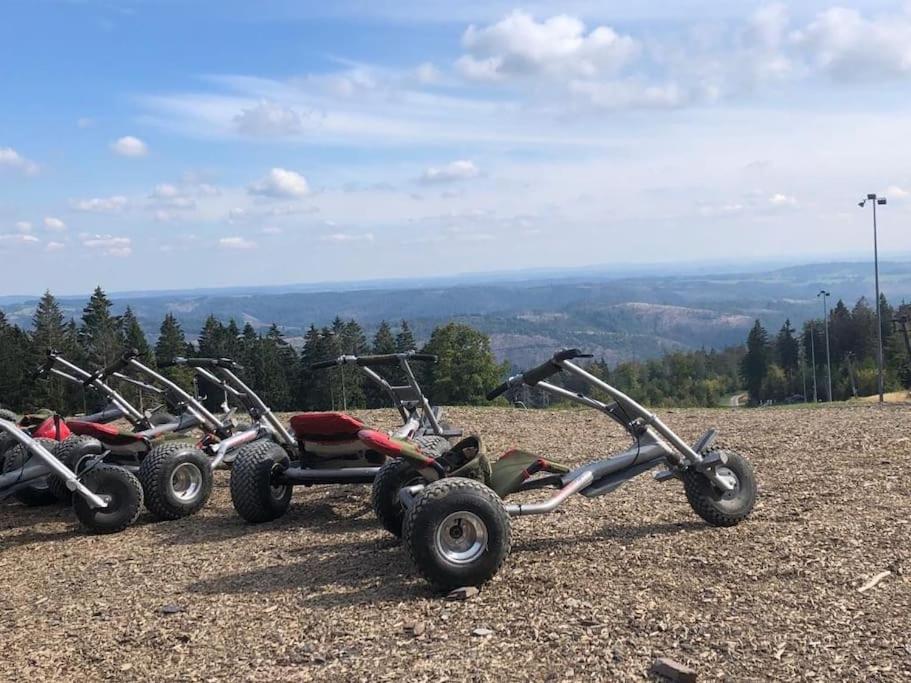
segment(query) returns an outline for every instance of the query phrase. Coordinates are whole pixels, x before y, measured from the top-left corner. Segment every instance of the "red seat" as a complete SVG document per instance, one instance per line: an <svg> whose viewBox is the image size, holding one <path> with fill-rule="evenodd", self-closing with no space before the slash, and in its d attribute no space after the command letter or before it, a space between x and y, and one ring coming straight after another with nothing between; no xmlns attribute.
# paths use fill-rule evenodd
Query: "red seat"
<svg viewBox="0 0 911 683"><path fill-rule="evenodd" d="M76 420L67 420L66 424L73 434L93 437L110 446L119 446L145 442L146 438L142 435L131 432L124 431L110 425Z"/></svg>
<svg viewBox="0 0 911 683"><path fill-rule="evenodd" d="M295 415L290 420L291 429L299 439L311 438L316 439L357 439L358 433L365 426L363 422L347 414L336 412L312 412Z"/></svg>

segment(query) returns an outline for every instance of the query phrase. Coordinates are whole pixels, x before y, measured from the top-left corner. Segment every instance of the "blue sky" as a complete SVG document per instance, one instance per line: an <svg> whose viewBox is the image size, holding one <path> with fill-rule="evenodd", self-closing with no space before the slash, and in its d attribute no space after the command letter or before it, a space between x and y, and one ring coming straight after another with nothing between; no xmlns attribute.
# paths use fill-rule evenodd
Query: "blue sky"
<svg viewBox="0 0 911 683"><path fill-rule="evenodd" d="M885 255L911 253L911 116L911 5L893 2L832 3L664 2L430 2L426 1L240 2L6 0L0 13L0 285L2 293L84 292L98 283L111 290L287 283L594 264L852 257L869 251L869 218L855 203L868 190L889 196L882 214L881 246Z"/></svg>

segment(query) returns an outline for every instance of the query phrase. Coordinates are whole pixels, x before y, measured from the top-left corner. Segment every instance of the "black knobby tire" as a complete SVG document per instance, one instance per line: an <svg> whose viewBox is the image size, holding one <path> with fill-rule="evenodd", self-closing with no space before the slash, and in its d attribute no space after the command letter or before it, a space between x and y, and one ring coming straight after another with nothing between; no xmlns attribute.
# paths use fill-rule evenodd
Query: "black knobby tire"
<svg viewBox="0 0 911 683"><path fill-rule="evenodd" d="M502 501L493 490L482 483L471 479L456 477L440 480L429 485L419 494L405 515L402 537L405 545L420 574L437 590L447 591L464 586L479 586L490 580L497 572L509 553L511 546L511 529L510 520ZM469 531L475 529L472 518L481 524L486 537L483 542L475 542L476 552L455 560L441 544L461 541L464 533L464 540L480 539L480 534L461 531L467 526ZM456 530L460 531L458 537L453 534Z"/></svg>
<svg viewBox="0 0 911 683"><path fill-rule="evenodd" d="M28 506L33 507L49 505L57 502L57 498L51 490L48 483L48 476L45 475L33 481L13 494L16 499ZM22 468L29 459L33 457L29 451L22 445L17 443L15 447L11 448L6 454L3 465L3 474ZM54 455L58 442L52 439L39 438L34 439Z"/></svg>
<svg viewBox="0 0 911 683"><path fill-rule="evenodd" d="M248 522L259 523L271 521L280 517L286 512L289 506L293 490L289 485L273 486L274 475L290 467L290 460L284 449L278 444L270 440L258 440L243 446L239 449L233 462L230 478L230 490L232 502L237 513Z"/></svg>
<svg viewBox="0 0 911 683"><path fill-rule="evenodd" d="M405 508L399 497L399 493L402 487L415 483L419 483L424 480L417 472L412 464L406 460L397 459L386 462L379 470L373 482L371 495L373 510L378 520L385 529L397 537L401 537L405 513Z"/></svg>
<svg viewBox="0 0 911 683"><path fill-rule="evenodd" d="M173 442L156 445L143 458L137 476L143 487L145 506L156 518L164 520L176 520L192 515L205 505L213 491L214 480L209 460L205 454L191 443L181 442Z"/></svg>
<svg viewBox="0 0 911 683"><path fill-rule="evenodd" d="M438 457L450 449L451 445L448 440L444 437L433 434L429 434L413 438L413 443L424 453L432 457Z"/></svg>
<svg viewBox="0 0 911 683"><path fill-rule="evenodd" d="M108 499L108 507L101 509L92 508L86 499L78 493L74 495L73 506L76 516L83 525L93 533L104 534L116 533L126 528L138 518L143 502L143 491L139 480L124 468L104 463L97 463L87 469L80 481L94 493Z"/></svg>
<svg viewBox="0 0 911 683"><path fill-rule="evenodd" d="M0 419L6 420L17 424L21 417L15 412L11 410L7 409L0 408Z"/></svg>
<svg viewBox="0 0 911 683"><path fill-rule="evenodd" d="M102 443L93 437L82 435L72 435L63 441L58 443L55 454L59 461L66 467L75 473L86 457L102 455L106 450ZM68 489L64 480L55 473L48 476L48 486L56 499L68 505L72 500L72 492Z"/></svg>
<svg viewBox="0 0 911 683"><path fill-rule="evenodd" d="M178 422L179 418L167 411L162 410L152 412L148 417L149 423L154 427Z"/></svg>
<svg viewBox="0 0 911 683"><path fill-rule="evenodd" d="M734 451L726 450L717 450L726 456L727 464L718 466L716 470L726 469L736 477L737 485L734 491L725 493L713 485L707 477L700 472L690 469L685 470L682 475L686 497L692 508L701 518L711 525L722 527L735 526L748 516L753 508L757 493L757 487L753 469L748 460Z"/></svg>

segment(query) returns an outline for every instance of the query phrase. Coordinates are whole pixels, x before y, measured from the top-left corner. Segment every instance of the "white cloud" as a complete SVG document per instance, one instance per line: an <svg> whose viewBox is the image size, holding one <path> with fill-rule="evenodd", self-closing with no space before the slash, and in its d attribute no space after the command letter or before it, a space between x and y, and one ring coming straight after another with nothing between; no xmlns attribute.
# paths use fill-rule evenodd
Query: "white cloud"
<svg viewBox="0 0 911 683"><path fill-rule="evenodd" d="M430 167L425 170L420 179L423 183L444 183L471 179L480 175L480 171L476 164L470 160L458 160L441 167Z"/></svg>
<svg viewBox="0 0 911 683"><path fill-rule="evenodd" d="M256 248L256 243L240 236L233 236L229 237L224 237L219 239L218 243L221 248L228 249L247 250Z"/></svg>
<svg viewBox="0 0 911 683"><path fill-rule="evenodd" d="M262 233L268 235L279 235L283 233L283 231L281 228L273 226L269 226L267 227L263 227L261 230Z"/></svg>
<svg viewBox="0 0 911 683"><path fill-rule="evenodd" d="M864 80L879 79L885 76L911 76L911 14L885 15L870 19L863 17L858 10L841 7L833 7L822 12L804 29L795 33L792 39L795 45L806 50L816 67L838 79L849 80Z"/></svg>
<svg viewBox="0 0 911 683"><path fill-rule="evenodd" d="M120 237L107 234L103 235L97 234L95 235L81 235L82 245L87 248L101 251L106 255L118 257L128 257L132 252L131 243L131 239L127 237Z"/></svg>
<svg viewBox="0 0 911 683"><path fill-rule="evenodd" d="M305 115L289 107L267 100L262 100L254 106L243 110L234 119L234 123L238 132L245 135L266 137L271 136L288 136L303 133L306 124L312 117L310 113Z"/></svg>
<svg viewBox="0 0 911 683"><path fill-rule="evenodd" d="M133 136L125 136L120 138L111 144L111 149L117 154L125 157L138 158L146 156L148 152L148 148L145 142Z"/></svg>
<svg viewBox="0 0 911 683"><path fill-rule="evenodd" d="M45 246L45 251L52 252L64 250L66 246L64 243L56 241L49 241Z"/></svg>
<svg viewBox="0 0 911 683"><path fill-rule="evenodd" d="M120 195L103 198L97 198L78 200L72 203L73 208L78 211L100 213L117 213L123 210L127 206L128 202L127 197Z"/></svg>
<svg viewBox="0 0 911 683"><path fill-rule="evenodd" d="M693 95L683 90L678 84L672 83L660 85L651 85L634 81L572 81L569 87L572 94L581 96L590 103L600 108L610 109L651 108L659 109L679 107L689 103L693 99Z"/></svg>
<svg viewBox="0 0 911 683"><path fill-rule="evenodd" d="M776 193L769 197L769 204L776 207L796 207L798 203L797 199L795 197L781 193Z"/></svg>
<svg viewBox="0 0 911 683"><path fill-rule="evenodd" d="M911 189L901 187L897 185L891 185L886 190L884 194L890 199L905 199L911 196Z"/></svg>
<svg viewBox="0 0 911 683"><path fill-rule="evenodd" d="M85 129L93 127L95 123L94 119L87 117L82 117L77 120L77 126L81 129Z"/></svg>
<svg viewBox="0 0 911 683"><path fill-rule="evenodd" d="M0 234L0 245L6 244L19 245L25 245L34 244L40 242L38 238L29 234Z"/></svg>
<svg viewBox="0 0 911 683"><path fill-rule="evenodd" d="M8 147L0 148L0 168L5 167L19 171L27 175L32 176L38 174L40 168L38 164L24 157L12 148Z"/></svg>
<svg viewBox="0 0 911 683"><path fill-rule="evenodd" d="M54 217L45 217L43 222L46 229L53 231L58 232L66 230L66 224L61 219Z"/></svg>
<svg viewBox="0 0 911 683"><path fill-rule="evenodd" d="M420 84L434 84L440 81L442 77L442 75L438 68L429 62L424 62L415 69L415 76Z"/></svg>
<svg viewBox="0 0 911 683"><path fill-rule="evenodd" d="M17 230L21 233L30 233L33 228L32 223L28 221L18 221L15 225Z"/></svg>
<svg viewBox="0 0 911 683"><path fill-rule="evenodd" d="M301 198L309 194L310 190L307 180L303 176L296 172L280 168L273 168L265 178L250 185L249 192L253 194L277 198Z"/></svg>
<svg viewBox="0 0 911 683"><path fill-rule="evenodd" d="M354 234L352 233L337 232L325 235L320 238L324 241L335 242L374 242L374 237L373 233Z"/></svg>
<svg viewBox="0 0 911 683"><path fill-rule="evenodd" d="M462 43L467 52L456 64L465 77L488 80L516 76L543 74L559 77L574 76L589 77L615 73L637 57L641 49L639 42L629 36L620 35L610 27L600 25L587 33L585 24L577 18L566 15L558 15L539 22L532 16L520 10L515 10L499 22L482 28L471 25L463 35Z"/></svg>

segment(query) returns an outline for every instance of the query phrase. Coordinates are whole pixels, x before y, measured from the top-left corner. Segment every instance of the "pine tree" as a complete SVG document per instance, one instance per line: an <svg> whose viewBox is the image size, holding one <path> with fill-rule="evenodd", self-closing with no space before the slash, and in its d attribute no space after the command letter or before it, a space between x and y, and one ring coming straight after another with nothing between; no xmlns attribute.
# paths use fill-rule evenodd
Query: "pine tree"
<svg viewBox="0 0 911 683"><path fill-rule="evenodd" d="M388 323L384 320L380 324L372 340L371 354L379 355L390 354L396 352L395 338ZM367 406L373 408L386 407L389 402L389 397L385 391L372 381L364 380L364 390ZM394 384L399 384L405 378L401 378L399 368L390 368L382 373L387 380Z"/></svg>
<svg viewBox="0 0 911 683"><path fill-rule="evenodd" d="M81 326L78 331L78 341L86 360L94 367L103 367L111 363L121 352L120 320L111 314L112 303L100 286L96 287L87 304L83 309Z"/></svg>
<svg viewBox="0 0 911 683"><path fill-rule="evenodd" d="M155 345L155 356L156 362L160 367L172 363L175 358L186 355L193 348L188 345L182 328L172 313L167 313L161 325L159 336ZM168 367L161 372L187 390L192 390L194 373L186 367Z"/></svg>
<svg viewBox="0 0 911 683"><path fill-rule="evenodd" d="M132 309L128 306L120 319L120 326L121 344L125 349L138 351L139 357L142 361L147 363L153 361L153 356L151 348L139 322Z"/></svg>
<svg viewBox="0 0 911 683"><path fill-rule="evenodd" d="M796 379L799 367L799 344L794 335L794 331L789 319L786 319L776 338L776 353L779 364L785 375L785 381L788 387L785 393L792 392L796 387Z"/></svg>
<svg viewBox="0 0 911 683"><path fill-rule="evenodd" d="M397 352L405 352L416 349L416 342L412 332L406 320L402 320L400 330L396 337L395 344Z"/></svg>
<svg viewBox="0 0 911 683"><path fill-rule="evenodd" d="M747 343L747 352L741 362L741 376L753 402L757 403L764 399L762 393L763 383L769 371L769 348L767 332L757 319L748 336Z"/></svg>

